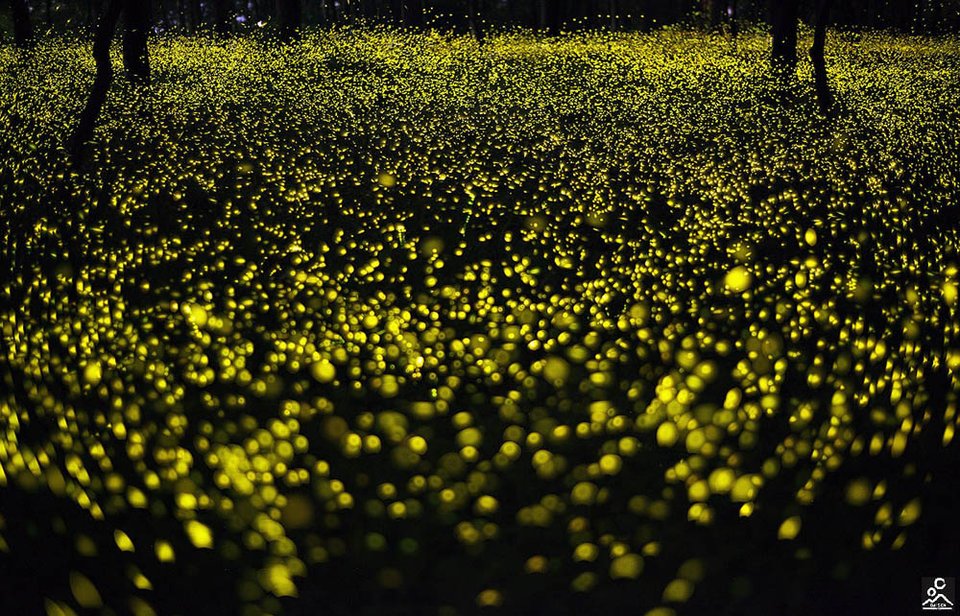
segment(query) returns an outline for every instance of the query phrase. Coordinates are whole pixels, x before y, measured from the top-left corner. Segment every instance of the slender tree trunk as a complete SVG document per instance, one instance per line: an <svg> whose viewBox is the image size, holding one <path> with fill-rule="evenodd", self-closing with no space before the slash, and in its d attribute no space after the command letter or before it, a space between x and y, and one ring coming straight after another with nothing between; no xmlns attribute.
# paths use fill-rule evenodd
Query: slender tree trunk
<svg viewBox="0 0 960 616"><path fill-rule="evenodd" d="M904 2L895 7L895 17L897 20L898 28L901 33L911 32L914 19L914 11L915 7L913 2Z"/></svg>
<svg viewBox="0 0 960 616"><path fill-rule="evenodd" d="M182 31L187 31L187 21L186 0L178 0L178 9L179 25Z"/></svg>
<svg viewBox="0 0 960 616"><path fill-rule="evenodd" d="M817 0L814 39L810 52L814 70L815 83L818 102L822 111L827 112L833 103L827 75L824 52L825 50L826 34L832 0Z"/></svg>
<svg viewBox="0 0 960 616"><path fill-rule="evenodd" d="M543 0L544 21L546 25L546 29L552 34L558 34L566 20L566 16L564 10L566 6L560 6L565 3L560 0Z"/></svg>
<svg viewBox="0 0 960 616"><path fill-rule="evenodd" d="M330 16L330 6L327 2L327 0L320 0L320 24L324 26L329 26L333 20Z"/></svg>
<svg viewBox="0 0 960 616"><path fill-rule="evenodd" d="M25 48L29 46L33 39L33 28L30 20L29 9L26 0L10 0L10 4L13 24L15 45L20 48Z"/></svg>
<svg viewBox="0 0 960 616"><path fill-rule="evenodd" d="M302 20L302 9L300 0L276 0L276 8L280 40L290 40L295 37L301 26Z"/></svg>
<svg viewBox="0 0 960 616"><path fill-rule="evenodd" d="M214 27L215 31L221 34L229 33L232 21L232 15L234 8L234 4L233 0L215 0L212 4L213 9Z"/></svg>
<svg viewBox="0 0 960 616"><path fill-rule="evenodd" d="M192 30L196 31L202 27L203 20L202 13L202 6L200 0L191 0L190 7L192 26ZM141 2L144 0L133 0Z"/></svg>
<svg viewBox="0 0 960 616"><path fill-rule="evenodd" d="M362 13L365 20L369 21L373 21L376 17L376 8L374 0L362 0L361 4L362 8Z"/></svg>
<svg viewBox="0 0 960 616"><path fill-rule="evenodd" d="M797 57L797 34L798 0L770 0L769 5L770 20L772 29L772 62L775 67L780 68L792 69L796 65Z"/></svg>
<svg viewBox="0 0 960 616"><path fill-rule="evenodd" d="M92 137L95 126L113 80L113 68L109 52L112 39L122 8L122 0L109 0L105 13L100 18L94 38L93 53L96 66L96 76L86 105L81 113L78 125L70 139L68 146L71 158L75 166L81 166L85 147Z"/></svg>
<svg viewBox="0 0 960 616"><path fill-rule="evenodd" d="M402 25L403 21L403 0L390 0L390 9L392 20L396 25Z"/></svg>
<svg viewBox="0 0 960 616"><path fill-rule="evenodd" d="M406 25L416 28L422 27L424 24L424 9L422 0L406 0L407 4L405 18Z"/></svg>
<svg viewBox="0 0 960 616"><path fill-rule="evenodd" d="M538 0L536 9L537 13L537 27L541 30L546 30L550 28L549 19L548 0Z"/></svg>
<svg viewBox="0 0 960 616"><path fill-rule="evenodd" d="M149 83L150 77L149 58L147 44L150 26L150 3L139 0L127 0L123 1L125 26L123 34L122 47L124 64L128 79L136 83Z"/></svg>
<svg viewBox="0 0 960 616"><path fill-rule="evenodd" d="M711 32L716 32L720 30L726 7L726 3L725 0L709 0L710 18L709 28Z"/></svg>
<svg viewBox="0 0 960 616"><path fill-rule="evenodd" d="M159 5L159 13L156 20L157 25L166 28L168 24L169 17L169 13L168 0L160 0Z"/></svg>
<svg viewBox="0 0 960 616"><path fill-rule="evenodd" d="M468 0L468 23L471 32L478 41L482 41L484 37L483 24L483 17L482 0Z"/></svg>
<svg viewBox="0 0 960 616"><path fill-rule="evenodd" d="M318 3L318 17L319 25L323 27L327 26L329 22L328 9L326 0L320 0Z"/></svg>

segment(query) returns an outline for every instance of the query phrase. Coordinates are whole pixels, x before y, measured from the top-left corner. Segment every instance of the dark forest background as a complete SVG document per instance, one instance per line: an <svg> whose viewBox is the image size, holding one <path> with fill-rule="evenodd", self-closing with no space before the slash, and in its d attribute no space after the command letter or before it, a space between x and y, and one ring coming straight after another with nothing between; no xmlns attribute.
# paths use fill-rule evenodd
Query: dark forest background
<svg viewBox="0 0 960 616"><path fill-rule="evenodd" d="M735 32L740 24L761 22L767 20L770 3L765 0L145 0L136 4L149 5L153 27L157 31L195 32L206 29L233 32L275 28L284 17L294 19L301 25L319 27L363 21L466 31L483 27L528 27L556 32L592 28L633 31L673 25ZM890 29L909 34L935 34L960 31L960 0L846 0L833 3L831 19L833 25L848 28ZM0 28L7 39L13 34L13 14L27 14L37 32L75 32L94 28L107 0L2 0L7 6L0 16ZM799 17L813 22L816 0L800 0Z"/></svg>

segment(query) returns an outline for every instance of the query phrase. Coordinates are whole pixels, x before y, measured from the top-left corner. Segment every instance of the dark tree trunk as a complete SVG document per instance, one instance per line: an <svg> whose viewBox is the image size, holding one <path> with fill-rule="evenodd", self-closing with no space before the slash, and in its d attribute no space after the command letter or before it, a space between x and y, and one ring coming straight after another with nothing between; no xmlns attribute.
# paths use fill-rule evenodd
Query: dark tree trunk
<svg viewBox="0 0 960 616"><path fill-rule="evenodd" d="M295 37L301 26L302 20L302 10L300 0L276 0L276 9L280 40L290 40Z"/></svg>
<svg viewBox="0 0 960 616"><path fill-rule="evenodd" d="M29 47L33 39L33 28L30 20L29 9L26 0L10 0L10 4L13 24L15 45L21 48Z"/></svg>
<svg viewBox="0 0 960 616"><path fill-rule="evenodd" d="M191 0L190 5L190 9L192 25L192 30L195 31L201 27L203 22L201 0ZM136 1L143 1L141 0L133 0Z"/></svg>
<svg viewBox="0 0 960 616"><path fill-rule="evenodd" d="M178 0L178 10L179 26L182 32L187 30L187 21L186 0Z"/></svg>
<svg viewBox="0 0 960 616"><path fill-rule="evenodd" d="M549 19L548 0L538 0L536 8L537 16L537 28L541 30L546 30L550 28Z"/></svg>
<svg viewBox="0 0 960 616"><path fill-rule="evenodd" d="M98 6L95 10L95 0L89 0L85 3L86 9L86 16L85 26L91 30L91 31L95 30L95 16L98 11Z"/></svg>
<svg viewBox="0 0 960 616"><path fill-rule="evenodd" d="M710 21L709 28L711 32L716 32L720 30L724 16L724 14L726 7L726 0L709 0L710 16Z"/></svg>
<svg viewBox="0 0 960 616"><path fill-rule="evenodd" d="M160 26L166 28L169 22L169 8L167 0L160 0L159 5L159 14L155 22Z"/></svg>
<svg viewBox="0 0 960 616"><path fill-rule="evenodd" d="M407 0L405 20L406 25L417 28L424 26L424 9L422 0Z"/></svg>
<svg viewBox="0 0 960 616"><path fill-rule="evenodd" d="M561 0L543 0L542 10L544 14L544 20L546 29L552 34L558 34L566 21L566 11L565 13L566 3Z"/></svg>
<svg viewBox="0 0 960 616"><path fill-rule="evenodd" d="M769 5L770 20L772 31L772 62L775 67L789 69L795 67L797 59L797 34L798 0L770 0Z"/></svg>
<svg viewBox="0 0 960 616"><path fill-rule="evenodd" d="M813 44L810 52L814 70L816 92L819 105L822 111L826 112L831 108L832 98L827 75L824 53L825 49L826 34L832 0L817 0L815 20L815 30Z"/></svg>
<svg viewBox="0 0 960 616"><path fill-rule="evenodd" d="M484 37L483 24L483 15L482 0L468 0L468 22L471 32L478 41L482 41Z"/></svg>
<svg viewBox="0 0 960 616"><path fill-rule="evenodd" d="M365 20L372 21L376 18L376 6L374 0L362 0L361 4L362 8L362 14Z"/></svg>
<svg viewBox="0 0 960 616"><path fill-rule="evenodd" d="M123 7L125 25L122 44L123 59L128 78L135 83L148 83L150 79L149 58L148 54L147 43L150 27L150 3L139 0L124 0Z"/></svg>
<svg viewBox="0 0 960 616"><path fill-rule="evenodd" d="M318 15L318 22L320 26L327 26L330 22L328 12L328 8L326 0L320 0L317 7Z"/></svg>
<svg viewBox="0 0 960 616"><path fill-rule="evenodd" d="M214 28L216 32L223 34L230 32L232 23L232 15L234 8L234 4L233 0L215 0L212 4L213 10Z"/></svg>
<svg viewBox="0 0 960 616"><path fill-rule="evenodd" d="M392 20L395 24L400 25L403 23L403 0L390 0L390 11Z"/></svg>
<svg viewBox="0 0 960 616"><path fill-rule="evenodd" d="M96 76L88 100L80 116L79 122L68 144L69 153L75 166L81 166L85 147L92 137L95 126L113 80L113 68L109 54L110 46L122 8L122 0L109 0L105 13L101 17L96 30L93 47L93 54L96 66Z"/></svg>

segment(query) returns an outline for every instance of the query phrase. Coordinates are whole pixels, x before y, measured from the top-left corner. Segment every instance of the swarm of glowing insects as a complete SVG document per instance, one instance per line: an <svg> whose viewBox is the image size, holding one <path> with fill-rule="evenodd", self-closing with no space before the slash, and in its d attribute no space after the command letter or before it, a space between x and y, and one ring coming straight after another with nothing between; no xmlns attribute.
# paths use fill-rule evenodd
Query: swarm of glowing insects
<svg viewBox="0 0 960 616"><path fill-rule="evenodd" d="M557 38L505 33L486 39L374 29L316 32L283 47L248 38L159 38L150 43L155 82L142 90L117 82L93 142L93 170L71 171L62 148L94 70L87 48L68 40L44 41L28 56L0 47L0 231L3 243L0 492L45 495L63 507L33 522L77 554L43 604L50 615L105 609L142 616L168 612L163 584L189 563L228 563L231 596L247 615L282 613L325 579L347 580L372 597L432 596L445 614L499 608L517 613L551 597L604 599L630 584L642 614L674 615L723 564L693 542L666 540L680 528L699 538L753 523L800 556L815 547L804 533L824 486L839 484L845 508L871 512L849 541L864 550L901 548L924 507L922 442L954 448L960 356L957 229L960 147L959 44L951 40L832 34L828 54L840 113L828 119L818 114L804 63L790 84L768 75L766 37L745 34L738 41L667 31L649 35L586 34ZM23 549L22 530L0 517L0 551ZM897 472L884 477L868 471L879 460ZM445 569L460 573L458 585L446 585ZM98 569L97 557L123 566Z"/></svg>

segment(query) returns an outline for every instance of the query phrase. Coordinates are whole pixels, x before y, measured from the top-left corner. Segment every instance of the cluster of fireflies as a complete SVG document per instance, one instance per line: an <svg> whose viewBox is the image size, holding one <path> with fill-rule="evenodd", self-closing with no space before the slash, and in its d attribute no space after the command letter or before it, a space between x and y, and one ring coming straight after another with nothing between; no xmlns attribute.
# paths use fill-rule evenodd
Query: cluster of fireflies
<svg viewBox="0 0 960 616"><path fill-rule="evenodd" d="M844 507L868 508L874 523L850 530L853 545L897 550L923 511L922 492L894 499L888 485L918 472L909 455L921 438L955 446L960 368L960 242L954 221L960 208L960 96L953 81L960 67L956 41L832 35L828 56L839 113L824 118L817 109L805 63L789 82L768 74L766 37L745 34L736 41L683 33L536 38L524 33L474 38L374 30L334 30L282 46L251 39L162 38L151 42L153 83L139 90L118 78L97 129L89 168L73 171L63 148L94 71L87 48L70 40L46 41L28 53L0 47L0 329L0 488L51 493L107 530L95 538L72 531L68 515L49 523L77 555L59 593L43 602L50 616L104 608L146 616L156 613L154 570L179 567L207 550L238 567L235 592L247 615L281 613L313 570L377 562L364 584L387 592L417 586L409 562L439 558L467 563L496 553L498 573L464 565L465 609L511 609L524 583L578 596L642 579L660 599L637 612L665 616L680 612L706 574L704 553L664 540L668 529L749 523L765 514L780 540L805 545L804 513L827 478L860 458L888 460L899 475L854 477L846 486ZM83 557L108 552L125 562L126 590L99 588ZM0 517L0 551L18 530ZM787 503L764 498L772 485L791 492ZM124 527L134 514L156 519L156 526Z"/></svg>

